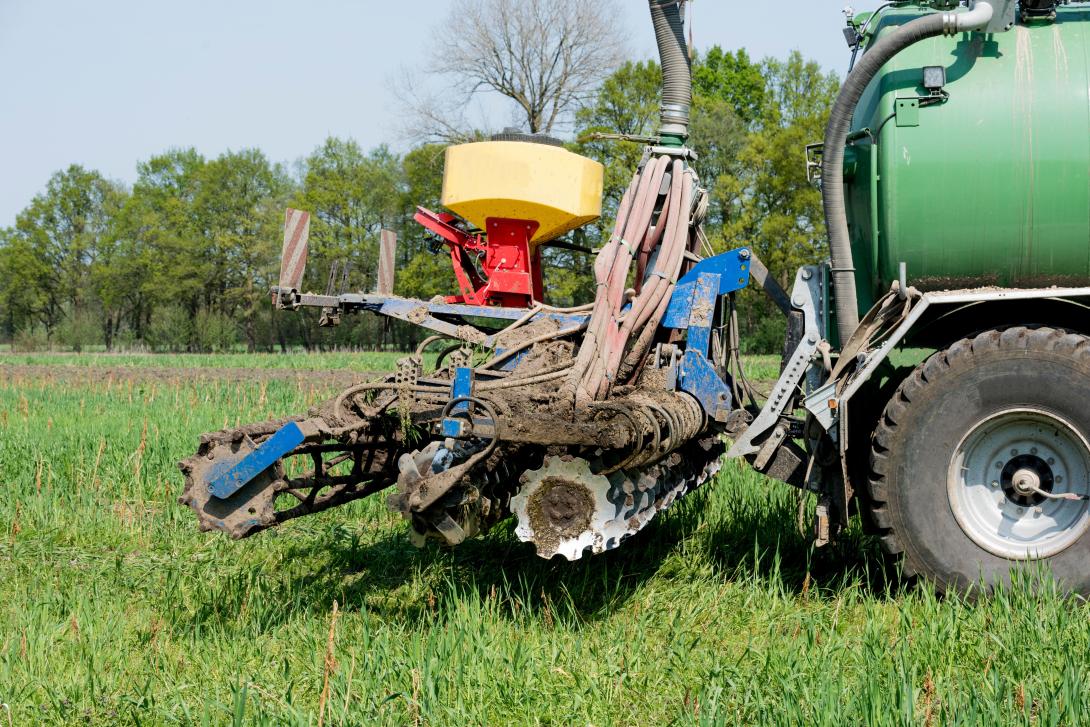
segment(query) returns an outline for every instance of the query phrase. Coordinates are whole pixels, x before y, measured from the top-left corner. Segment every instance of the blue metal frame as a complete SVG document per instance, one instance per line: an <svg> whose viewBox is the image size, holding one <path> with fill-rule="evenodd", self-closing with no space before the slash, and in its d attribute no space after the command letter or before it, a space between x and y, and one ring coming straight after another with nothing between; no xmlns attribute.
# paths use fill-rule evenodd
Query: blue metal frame
<svg viewBox="0 0 1090 727"><path fill-rule="evenodd" d="M472 397L474 380L473 369L468 367L458 367L455 372L451 387L451 396L450 401ZM458 438L463 437L470 423L465 417L453 416L447 416L441 423L441 431L444 437ZM450 413L456 415L469 413L470 401L460 401L451 408Z"/></svg>
<svg viewBox="0 0 1090 727"><path fill-rule="evenodd" d="M302 431L296 423L290 422L224 472L211 478L208 483L208 491L214 496L221 499L229 498L252 480L302 443L305 438Z"/></svg>
<svg viewBox="0 0 1090 727"><path fill-rule="evenodd" d="M701 275L714 274L719 276L717 295L722 296L745 288L749 284L751 251L744 247L701 260L678 281L663 319L662 325L667 328L684 329L688 327L688 321L697 282Z"/></svg>
<svg viewBox="0 0 1090 727"><path fill-rule="evenodd" d="M720 298L748 286L751 254L748 248L740 248L700 261L677 283L661 325L677 330L687 330L687 340L684 354L673 364L667 378L667 387L688 392L697 399L708 416L718 421L724 421L732 409L731 386L717 372L709 359L712 329Z"/></svg>

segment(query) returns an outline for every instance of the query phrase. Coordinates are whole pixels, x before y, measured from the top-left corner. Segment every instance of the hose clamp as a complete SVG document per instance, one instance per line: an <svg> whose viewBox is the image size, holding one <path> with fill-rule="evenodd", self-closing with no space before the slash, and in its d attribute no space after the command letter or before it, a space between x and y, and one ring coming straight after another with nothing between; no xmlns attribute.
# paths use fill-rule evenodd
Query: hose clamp
<svg viewBox="0 0 1090 727"><path fill-rule="evenodd" d="M665 120L675 119L684 122L688 122L690 115L691 107L690 105L671 103L662 103L660 106L660 117Z"/></svg>
<svg viewBox="0 0 1090 727"><path fill-rule="evenodd" d="M958 23L957 18L957 14L948 12L943 14L943 35L948 36L953 36L957 34L957 27Z"/></svg>

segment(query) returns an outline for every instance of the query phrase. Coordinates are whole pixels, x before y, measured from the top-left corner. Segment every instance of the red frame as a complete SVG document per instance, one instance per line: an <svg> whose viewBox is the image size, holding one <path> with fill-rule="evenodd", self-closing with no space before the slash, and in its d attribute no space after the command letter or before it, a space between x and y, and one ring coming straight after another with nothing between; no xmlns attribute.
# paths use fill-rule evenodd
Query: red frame
<svg viewBox="0 0 1090 727"><path fill-rule="evenodd" d="M536 221L501 218L487 218L485 234L469 234L451 224L458 218L448 213L436 213L419 206L413 218L425 228L438 235L449 248L452 264L461 294L446 297L446 302L483 306L495 306L528 308L543 298L543 288L540 249L530 243L539 226ZM476 256L481 266L479 273L470 256Z"/></svg>

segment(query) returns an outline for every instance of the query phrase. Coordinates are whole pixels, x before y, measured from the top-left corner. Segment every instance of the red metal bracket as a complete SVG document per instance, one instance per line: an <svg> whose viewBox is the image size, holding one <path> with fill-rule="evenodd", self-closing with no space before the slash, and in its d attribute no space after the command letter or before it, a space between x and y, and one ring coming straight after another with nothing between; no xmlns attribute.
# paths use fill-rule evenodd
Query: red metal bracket
<svg viewBox="0 0 1090 727"><path fill-rule="evenodd" d="M438 236L448 247L461 295L446 297L448 303L527 308L543 298L543 288L540 251L531 247L530 243L540 224L534 221L499 218L487 218L485 234L470 234L451 224L458 218L448 213L437 214L419 206L413 219ZM472 257L481 265L480 270L475 266Z"/></svg>

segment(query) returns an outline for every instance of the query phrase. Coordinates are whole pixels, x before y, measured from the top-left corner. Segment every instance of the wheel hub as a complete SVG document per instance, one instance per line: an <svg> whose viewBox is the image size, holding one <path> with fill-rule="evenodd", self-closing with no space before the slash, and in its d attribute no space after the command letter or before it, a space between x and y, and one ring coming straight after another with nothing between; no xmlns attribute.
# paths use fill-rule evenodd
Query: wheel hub
<svg viewBox="0 0 1090 727"><path fill-rule="evenodd" d="M1054 485L1054 476L1049 463L1034 454L1019 454L1008 461L1001 472L1000 483L1007 497L1016 505L1024 507L1036 506L1048 498L1042 492L1051 493Z"/></svg>
<svg viewBox="0 0 1090 727"><path fill-rule="evenodd" d="M1055 499L1046 496L1055 493L1090 494L1090 445L1070 423L1051 413L1030 409L1011 409L990 416L971 428L955 450L948 473L948 494L952 510L962 530L980 547L1000 557L1021 560L1049 557L1069 547L1090 527L1090 503L1081 500Z"/></svg>

